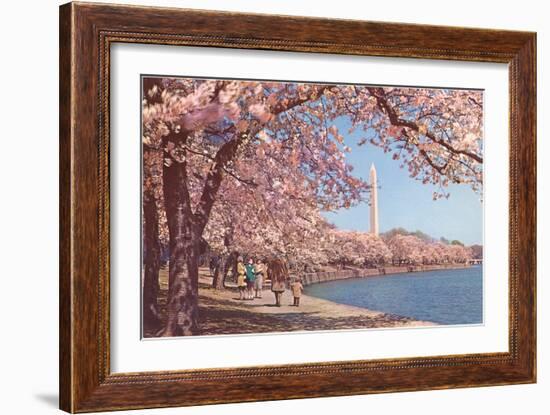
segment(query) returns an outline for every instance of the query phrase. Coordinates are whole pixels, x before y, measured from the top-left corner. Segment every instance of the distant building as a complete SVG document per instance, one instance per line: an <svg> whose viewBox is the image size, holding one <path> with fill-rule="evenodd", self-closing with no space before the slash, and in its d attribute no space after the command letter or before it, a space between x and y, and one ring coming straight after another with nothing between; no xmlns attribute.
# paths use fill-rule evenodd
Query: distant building
<svg viewBox="0 0 550 415"><path fill-rule="evenodd" d="M371 233L377 236L379 235L378 205L377 192L377 175L376 170L374 164L372 164L370 170L371 199L370 214L370 233Z"/></svg>

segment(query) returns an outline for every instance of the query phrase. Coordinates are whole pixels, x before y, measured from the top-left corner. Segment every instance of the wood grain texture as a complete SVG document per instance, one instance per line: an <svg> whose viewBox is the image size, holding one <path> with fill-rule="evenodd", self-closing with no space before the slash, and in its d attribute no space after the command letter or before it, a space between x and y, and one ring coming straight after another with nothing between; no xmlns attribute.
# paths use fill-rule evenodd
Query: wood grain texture
<svg viewBox="0 0 550 415"><path fill-rule="evenodd" d="M61 81L59 87L60 112L59 127L60 134L59 181L60 194L59 207L59 225L60 253L59 264L60 272L59 295L59 346L60 350L59 371L61 377L59 399L60 407L68 410L72 410L72 389L73 381L72 377L73 371L71 366L72 358L72 323L71 319L72 311L71 301L72 297L71 280L71 254L72 250L70 230L71 220L71 151L72 131L71 120L73 119L71 105L73 101L71 83L72 76L71 69L72 41L71 35L72 31L72 22L69 8L60 8L60 54L59 76Z"/></svg>
<svg viewBox="0 0 550 415"><path fill-rule="evenodd" d="M535 296L536 286L536 39L535 33L340 20L77 3L70 3L60 8L60 407L67 412L80 412L326 396L535 382L536 370ZM279 366L122 374L110 372L109 313L109 73L110 45L117 42L202 46L492 62L509 63L510 70L510 349L508 353L304 364Z"/></svg>

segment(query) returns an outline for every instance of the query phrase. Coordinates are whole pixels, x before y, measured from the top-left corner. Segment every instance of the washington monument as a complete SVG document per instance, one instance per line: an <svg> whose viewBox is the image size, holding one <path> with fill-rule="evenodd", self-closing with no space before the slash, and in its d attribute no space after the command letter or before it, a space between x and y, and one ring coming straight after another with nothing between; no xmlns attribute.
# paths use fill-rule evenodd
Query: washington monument
<svg viewBox="0 0 550 415"><path fill-rule="evenodd" d="M371 233L377 236L379 235L378 208L377 189L377 175L376 170L374 164L372 164L370 170L371 199L370 214L370 233Z"/></svg>

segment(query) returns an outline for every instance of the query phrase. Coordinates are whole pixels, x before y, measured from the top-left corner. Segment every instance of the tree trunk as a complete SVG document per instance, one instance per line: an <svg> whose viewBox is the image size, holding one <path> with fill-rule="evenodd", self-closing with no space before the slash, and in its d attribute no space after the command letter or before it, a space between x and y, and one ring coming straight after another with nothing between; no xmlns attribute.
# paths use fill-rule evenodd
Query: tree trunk
<svg viewBox="0 0 550 415"><path fill-rule="evenodd" d="M214 271L213 280L213 288L219 290L224 289L225 280L226 274L226 262L227 258L225 255L221 255L219 258Z"/></svg>
<svg viewBox="0 0 550 415"><path fill-rule="evenodd" d="M214 289L220 290L225 288L225 283L227 276L231 269L235 267L235 263L237 255L236 251L226 256L222 256L217 266L214 274L213 285Z"/></svg>
<svg viewBox="0 0 550 415"><path fill-rule="evenodd" d="M223 179L224 171L223 167L234 158L240 144L250 135L243 133L239 139L226 142L216 154L213 167L206 178L205 185L198 204L194 213L191 204L191 199L188 188L187 165L186 160L176 160L174 154L164 163L163 172L163 185L165 205L170 242L169 278L169 289L167 307L167 320L165 328L157 335L166 336L192 335L198 333L198 263L203 239L202 235ZM172 140L176 144L185 144L187 132L183 131L165 136L165 141ZM255 135L257 131L249 134Z"/></svg>
<svg viewBox="0 0 550 415"><path fill-rule="evenodd" d="M174 161L168 167L165 162L163 173L163 181L165 204L170 243L169 268L169 288L167 302L167 312L166 325L159 335L169 337L174 336L193 335L198 333L198 265L201 243L201 234L200 227L195 224L190 204L190 199L187 187L187 180L186 163Z"/></svg>
<svg viewBox="0 0 550 415"><path fill-rule="evenodd" d="M198 272L199 244L200 236L194 235L190 228L174 236L172 243L172 235L171 233L169 275L169 288L167 306L167 320L162 336L181 336L198 334L198 319L199 315L198 304Z"/></svg>
<svg viewBox="0 0 550 415"><path fill-rule="evenodd" d="M228 256L226 264L225 271L226 278L229 272L231 276L232 275L235 276L235 283L236 281L236 272L237 264L238 252L234 251Z"/></svg>
<svg viewBox="0 0 550 415"><path fill-rule="evenodd" d="M161 249L159 239L158 212L155 199L151 197L144 197L143 210L144 208L144 272L143 295L143 326L144 330L159 329L161 324L158 308L159 277Z"/></svg>

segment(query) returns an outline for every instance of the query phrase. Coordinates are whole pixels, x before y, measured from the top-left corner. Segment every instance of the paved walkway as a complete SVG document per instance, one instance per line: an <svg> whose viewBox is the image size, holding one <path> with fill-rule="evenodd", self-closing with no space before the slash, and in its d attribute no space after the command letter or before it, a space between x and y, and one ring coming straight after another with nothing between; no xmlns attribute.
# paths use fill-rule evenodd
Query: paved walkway
<svg viewBox="0 0 550 415"><path fill-rule="evenodd" d="M299 307L292 306L293 299L289 290L284 293L281 307L275 306L274 294L270 291L265 290L261 299L257 298L253 300L239 300L237 291L230 289L218 291L210 288L201 288L199 301L201 334L226 334L321 330L424 326L433 325L433 323L418 321L409 318L336 303L330 301L303 295Z"/></svg>

